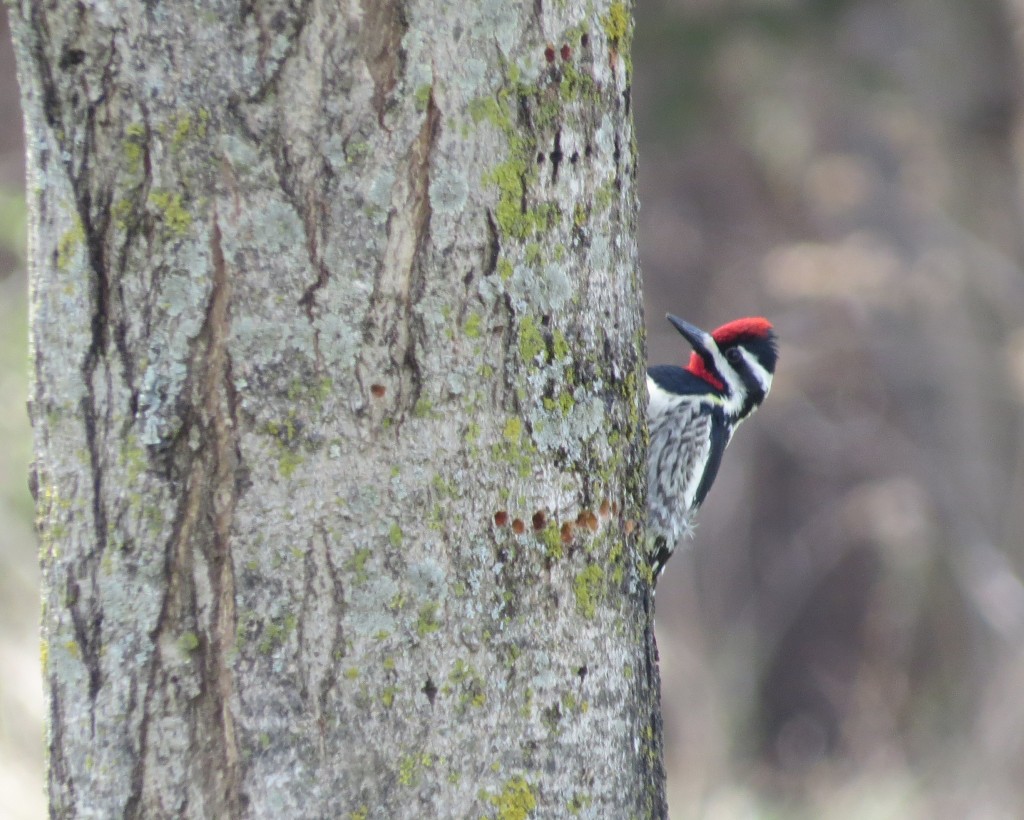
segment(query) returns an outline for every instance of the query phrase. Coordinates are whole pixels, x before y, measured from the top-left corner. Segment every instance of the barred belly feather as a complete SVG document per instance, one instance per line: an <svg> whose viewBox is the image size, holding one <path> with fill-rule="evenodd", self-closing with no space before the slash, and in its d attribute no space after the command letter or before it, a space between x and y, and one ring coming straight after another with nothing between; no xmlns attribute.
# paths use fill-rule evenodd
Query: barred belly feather
<svg viewBox="0 0 1024 820"><path fill-rule="evenodd" d="M664 538L664 548L671 552L680 536L692 534L696 495L710 454L712 418L709 414L701 412L701 401L695 396L682 396L670 400L656 418L650 419L650 449L648 467L648 530L656 538Z"/></svg>

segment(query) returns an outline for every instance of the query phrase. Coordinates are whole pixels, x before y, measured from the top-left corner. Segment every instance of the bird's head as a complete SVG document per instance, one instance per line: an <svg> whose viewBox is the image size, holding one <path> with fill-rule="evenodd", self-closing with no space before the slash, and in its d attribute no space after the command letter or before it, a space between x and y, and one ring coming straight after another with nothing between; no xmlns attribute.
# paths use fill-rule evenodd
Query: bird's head
<svg viewBox="0 0 1024 820"><path fill-rule="evenodd" d="M744 418L760 405L770 390L777 358L776 336L770 321L760 317L751 317L734 320L709 333L669 313L667 318L694 348L686 370L708 383L719 397L726 413L737 420Z"/></svg>

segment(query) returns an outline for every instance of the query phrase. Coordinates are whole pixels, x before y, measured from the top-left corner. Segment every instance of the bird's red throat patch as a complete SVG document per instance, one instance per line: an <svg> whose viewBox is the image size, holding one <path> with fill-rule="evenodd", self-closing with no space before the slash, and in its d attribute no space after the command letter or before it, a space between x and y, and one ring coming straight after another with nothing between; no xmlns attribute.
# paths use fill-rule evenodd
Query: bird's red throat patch
<svg viewBox="0 0 1024 820"><path fill-rule="evenodd" d="M725 388L724 383L715 375L707 369L703 359L695 352L692 352L689 363L685 369L694 375L710 384L718 390L722 392Z"/></svg>

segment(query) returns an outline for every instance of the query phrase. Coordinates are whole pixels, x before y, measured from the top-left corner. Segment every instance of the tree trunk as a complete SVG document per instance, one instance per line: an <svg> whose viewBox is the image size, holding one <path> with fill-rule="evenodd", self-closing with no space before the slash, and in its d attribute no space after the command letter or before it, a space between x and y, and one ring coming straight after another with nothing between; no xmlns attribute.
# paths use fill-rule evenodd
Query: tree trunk
<svg viewBox="0 0 1024 820"><path fill-rule="evenodd" d="M90 4L24 1L11 7L29 145L36 488L44 575L44 662L49 702L49 790L53 816L200 817L661 816L665 812L657 670L652 657L650 576L641 542L645 385L635 231L635 152L629 104L630 11L620 2L527 4L427 2L189 4L102 0Z"/></svg>

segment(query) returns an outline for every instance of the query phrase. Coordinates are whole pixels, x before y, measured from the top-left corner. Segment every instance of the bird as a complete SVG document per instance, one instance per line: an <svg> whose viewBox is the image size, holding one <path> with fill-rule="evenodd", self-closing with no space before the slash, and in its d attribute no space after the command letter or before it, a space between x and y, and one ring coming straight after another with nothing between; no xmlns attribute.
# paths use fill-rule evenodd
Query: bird
<svg viewBox="0 0 1024 820"><path fill-rule="evenodd" d="M717 476L723 453L737 427L761 405L771 388L778 355L776 334L771 323L763 317L747 317L730 321L709 333L669 313L666 318L693 348L686 367L668 364L654 365L647 370L649 436L647 532L651 542L652 573L655 584L682 536L693 537L696 514Z"/></svg>

